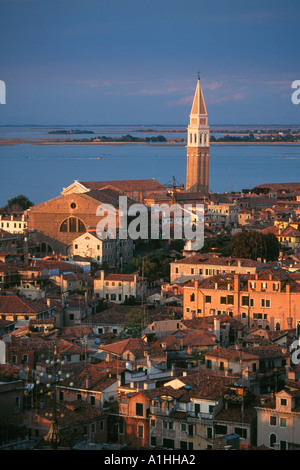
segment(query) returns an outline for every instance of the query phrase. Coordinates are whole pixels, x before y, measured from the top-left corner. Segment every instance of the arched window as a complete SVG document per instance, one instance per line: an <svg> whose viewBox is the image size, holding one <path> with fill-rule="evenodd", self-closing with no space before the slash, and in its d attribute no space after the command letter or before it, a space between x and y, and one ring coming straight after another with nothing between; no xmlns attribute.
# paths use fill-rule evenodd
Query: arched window
<svg viewBox="0 0 300 470"><path fill-rule="evenodd" d="M277 437L273 432L270 436L270 448L271 446L272 448L277 441Z"/></svg>
<svg viewBox="0 0 300 470"><path fill-rule="evenodd" d="M60 226L60 232L80 233L84 233L86 232L86 228L84 223L78 218L74 217L69 217L62 222Z"/></svg>

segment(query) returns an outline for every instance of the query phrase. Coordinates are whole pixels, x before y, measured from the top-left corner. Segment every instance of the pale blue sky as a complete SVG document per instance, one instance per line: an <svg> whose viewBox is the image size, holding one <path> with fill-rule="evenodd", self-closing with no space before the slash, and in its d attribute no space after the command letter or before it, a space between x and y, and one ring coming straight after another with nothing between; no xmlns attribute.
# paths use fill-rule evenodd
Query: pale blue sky
<svg viewBox="0 0 300 470"><path fill-rule="evenodd" d="M300 124L300 107L291 103L291 85L294 80L300 80L299 51L300 2L296 0L250 0L56 0L0 0L0 80L6 81L6 105L0 105L0 125L13 124L66 124L187 124L199 70L209 115L209 124Z"/></svg>

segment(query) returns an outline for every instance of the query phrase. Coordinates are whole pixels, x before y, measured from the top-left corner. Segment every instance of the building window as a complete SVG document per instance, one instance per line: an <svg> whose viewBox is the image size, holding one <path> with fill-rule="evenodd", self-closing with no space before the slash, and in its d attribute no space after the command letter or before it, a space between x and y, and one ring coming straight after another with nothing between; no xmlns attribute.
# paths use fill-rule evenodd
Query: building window
<svg viewBox="0 0 300 470"><path fill-rule="evenodd" d="M195 301L195 295L193 292L190 296L190 300L191 302Z"/></svg>
<svg viewBox="0 0 300 470"><path fill-rule="evenodd" d="M274 445L277 441L277 437L276 435L272 433L270 436L270 447L273 447Z"/></svg>
<svg viewBox="0 0 300 470"><path fill-rule="evenodd" d="M156 447L156 441L157 443L156 438L155 436L151 436L150 439L150 443L151 447Z"/></svg>
<svg viewBox="0 0 300 470"><path fill-rule="evenodd" d="M287 399L283 399L283 397L280 401L281 406L287 406Z"/></svg>
<svg viewBox="0 0 300 470"><path fill-rule="evenodd" d="M217 434L226 435L227 433L227 426L225 425L221 425L217 424L215 427L215 433Z"/></svg>
<svg viewBox="0 0 300 470"><path fill-rule="evenodd" d="M277 424L277 417L275 416L270 416L270 425L272 426L276 426Z"/></svg>
<svg viewBox="0 0 300 470"><path fill-rule="evenodd" d="M205 303L211 303L211 296L207 295L205 297Z"/></svg>
<svg viewBox="0 0 300 470"><path fill-rule="evenodd" d="M20 408L21 400L20 401L20 396L15 396L15 406L18 408Z"/></svg>
<svg viewBox="0 0 300 470"><path fill-rule="evenodd" d="M80 233L82 233L86 232L86 228L84 223L79 219L75 217L69 217L62 222L60 226L60 232Z"/></svg>
<svg viewBox="0 0 300 470"><path fill-rule="evenodd" d="M90 404L93 406L95 406L95 396L93 395L91 395L90 400Z"/></svg>
<svg viewBox="0 0 300 470"><path fill-rule="evenodd" d="M142 425L138 425L138 437L142 439L144 436L144 426Z"/></svg>
<svg viewBox="0 0 300 470"><path fill-rule="evenodd" d="M270 300L265 299L261 299L261 307L265 307L268 308L270 307Z"/></svg>
<svg viewBox="0 0 300 470"><path fill-rule="evenodd" d="M193 443L191 442L184 441L180 441L180 450L193 450Z"/></svg>
<svg viewBox="0 0 300 470"><path fill-rule="evenodd" d="M234 297L233 295L229 295L228 294L227 299L228 304L233 305L234 303Z"/></svg>
<svg viewBox="0 0 300 470"><path fill-rule="evenodd" d="M238 434L241 438L246 439L247 437L247 429L245 428L235 427L234 429L234 433Z"/></svg>
<svg viewBox="0 0 300 470"><path fill-rule="evenodd" d="M120 419L119 424L119 434L123 434L121 435L125 434L125 423L123 419Z"/></svg>
<svg viewBox="0 0 300 470"><path fill-rule="evenodd" d="M280 427L286 427L287 425L287 423L286 418L280 418Z"/></svg>
<svg viewBox="0 0 300 470"><path fill-rule="evenodd" d="M225 296L221 296L220 301L221 304L226 304L227 302L227 298Z"/></svg>
<svg viewBox="0 0 300 470"><path fill-rule="evenodd" d="M249 306L249 297L247 296L242 296L242 306Z"/></svg>
<svg viewBox="0 0 300 470"><path fill-rule="evenodd" d="M166 448L170 449L174 449L174 441L175 440L171 439L164 438L163 441L163 447Z"/></svg>
<svg viewBox="0 0 300 470"><path fill-rule="evenodd" d="M288 450L288 445L287 441L280 441L280 450Z"/></svg>
<svg viewBox="0 0 300 470"><path fill-rule="evenodd" d="M143 404L141 403L136 403L136 415L139 416L143 416Z"/></svg>

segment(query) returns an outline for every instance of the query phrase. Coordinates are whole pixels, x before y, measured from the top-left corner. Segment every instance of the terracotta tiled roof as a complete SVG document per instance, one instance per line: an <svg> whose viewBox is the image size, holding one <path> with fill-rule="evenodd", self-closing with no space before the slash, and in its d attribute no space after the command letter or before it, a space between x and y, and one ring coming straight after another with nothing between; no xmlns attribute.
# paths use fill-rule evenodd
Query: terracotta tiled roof
<svg viewBox="0 0 300 470"><path fill-rule="evenodd" d="M78 389L87 389L87 379L89 378L91 382L88 390L98 391L102 391L111 385L116 382L117 378L110 376L110 372L103 371L102 367L100 367L96 364L88 364L82 371L72 374L71 379L66 379L60 383L60 386ZM74 385L70 387L70 380Z"/></svg>
<svg viewBox="0 0 300 470"><path fill-rule="evenodd" d="M287 226L279 235L281 236L288 237L300 237L300 231L295 228L291 226Z"/></svg>
<svg viewBox="0 0 300 470"><path fill-rule="evenodd" d="M266 264L259 261L243 258L219 257L214 256L207 254L196 254L173 262L173 264L207 264L233 267L237 267L239 264L243 267L264 267Z"/></svg>
<svg viewBox="0 0 300 470"><path fill-rule="evenodd" d="M0 261L0 272L3 273L18 273L18 269L17 267L7 263Z"/></svg>
<svg viewBox="0 0 300 470"><path fill-rule="evenodd" d="M288 353L284 353L279 345L273 344L269 344L265 346L244 347L237 349L234 347L220 348L214 349L206 353L207 357L214 357L223 358L232 361L237 361L241 360L245 361L250 360L254 360L266 358L286 357Z"/></svg>
<svg viewBox="0 0 300 470"><path fill-rule="evenodd" d="M57 269L61 272L66 271L80 272L82 271L82 267L78 265L71 263L66 262L59 260L44 260L40 261L35 261L36 265L39 269Z"/></svg>
<svg viewBox="0 0 300 470"><path fill-rule="evenodd" d="M1 381L12 380L18 378L19 378L19 373L21 369L20 367L14 365L6 364L0 364L0 379Z"/></svg>
<svg viewBox="0 0 300 470"><path fill-rule="evenodd" d="M124 323L126 318L127 312L123 311L123 312L118 311L116 308L110 308L106 310L105 310L85 319L85 323L96 324L107 324L111 325L122 324Z"/></svg>
<svg viewBox="0 0 300 470"><path fill-rule="evenodd" d="M164 356L165 352L161 348L158 342L157 343L149 344L145 342L139 338L130 338L120 341L110 344L100 345L99 350L112 354L119 356L122 356L126 351L131 352L135 357L137 361L140 358L145 359L145 353L147 353L151 356L155 356L157 355Z"/></svg>
<svg viewBox="0 0 300 470"><path fill-rule="evenodd" d="M285 357L289 356L289 353L287 353L283 352L281 347L280 346L275 344L270 344L272 345L243 348L241 349L246 353L253 354L261 359L266 358Z"/></svg>
<svg viewBox="0 0 300 470"><path fill-rule="evenodd" d="M251 424L255 419L257 415L257 411L255 407L245 406L243 410L241 407L229 407L228 409L224 408L222 410L216 417L216 421L225 421L231 423L236 423Z"/></svg>
<svg viewBox="0 0 300 470"><path fill-rule="evenodd" d="M82 197L87 196L97 201L102 203L111 205L117 209L119 208L119 198L123 193L118 191L111 188L105 188L101 189L92 189L86 193L80 194L78 195ZM130 207L134 202L131 198L127 198L127 207Z"/></svg>
<svg viewBox="0 0 300 470"><path fill-rule="evenodd" d="M182 347L193 347L211 346L215 346L216 342L215 335L205 330L198 330L190 331L186 330L182 330L173 334L165 336L160 339L160 344L165 343L167 349L175 350L182 349Z"/></svg>
<svg viewBox="0 0 300 470"><path fill-rule="evenodd" d="M246 361L249 360L256 360L259 356L253 352L251 353L247 351L239 349L235 349L234 347L222 348L220 347L207 352L205 357L211 357L222 358L227 359L227 360L236 362L240 360Z"/></svg>
<svg viewBox="0 0 300 470"><path fill-rule="evenodd" d="M222 397L225 390L227 386L233 386L237 379L237 376L224 376L217 374L213 374L206 371L199 371L198 373L178 378L182 382L187 394L189 398L199 398L204 399L217 400Z"/></svg>
<svg viewBox="0 0 300 470"><path fill-rule="evenodd" d="M27 315L37 314L46 310L48 310L48 308L44 303L37 300L31 300L23 298L16 296L0 296L0 313L3 314L29 314Z"/></svg>
<svg viewBox="0 0 300 470"><path fill-rule="evenodd" d="M276 191L282 190L295 191L299 191L300 189L300 183L264 183L266 184L261 184L254 187L253 189L259 189L264 188Z"/></svg>
<svg viewBox="0 0 300 470"><path fill-rule="evenodd" d="M11 233L4 230L0 229L0 239L9 239L13 240L18 238L18 235L11 234Z"/></svg>
<svg viewBox="0 0 300 470"><path fill-rule="evenodd" d="M68 402L60 402L59 407L59 413L57 413L57 419L59 428L64 428L73 424L80 422L88 422L92 419L104 417L105 413L101 410L83 401L77 401L66 403ZM44 408L37 410L37 414L45 419L49 418L49 413L53 413L53 404L51 400L44 399Z"/></svg>
<svg viewBox="0 0 300 470"><path fill-rule="evenodd" d="M102 181L84 182L80 182L83 186L93 189L98 189L96 190L102 189L108 186L110 186L125 192L128 191L149 190L164 189L163 185L153 178L154 179L132 180L122 180Z"/></svg>

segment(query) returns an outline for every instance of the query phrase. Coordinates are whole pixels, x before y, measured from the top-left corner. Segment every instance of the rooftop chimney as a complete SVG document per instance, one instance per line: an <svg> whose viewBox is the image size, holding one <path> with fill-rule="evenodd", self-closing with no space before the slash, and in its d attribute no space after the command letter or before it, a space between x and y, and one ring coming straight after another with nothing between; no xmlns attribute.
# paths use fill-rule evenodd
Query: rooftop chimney
<svg viewBox="0 0 300 470"><path fill-rule="evenodd" d="M89 390L91 389L91 378L92 377L88 376L86 378L86 389Z"/></svg>

